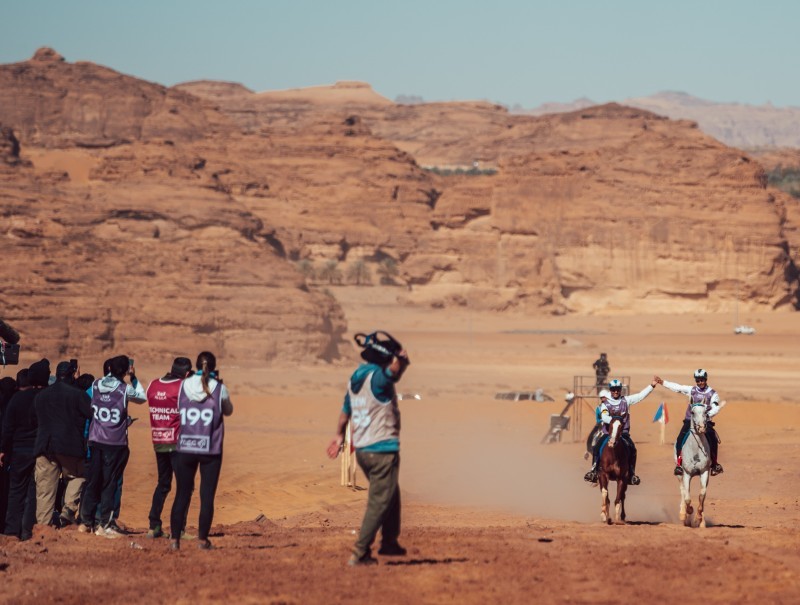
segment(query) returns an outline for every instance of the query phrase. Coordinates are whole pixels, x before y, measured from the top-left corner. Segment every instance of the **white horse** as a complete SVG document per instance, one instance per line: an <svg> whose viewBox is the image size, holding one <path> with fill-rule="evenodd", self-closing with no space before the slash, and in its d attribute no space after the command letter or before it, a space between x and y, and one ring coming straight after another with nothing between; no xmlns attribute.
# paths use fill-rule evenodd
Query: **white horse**
<svg viewBox="0 0 800 605"><path fill-rule="evenodd" d="M710 448L705 433L708 420L708 412L704 403L697 403L691 405L691 418L690 431L682 448L682 462L683 474L679 477L681 493L681 497L679 517L685 526L706 527L706 522L703 515L705 499L709 480L711 463ZM691 516L694 511L691 503L690 482L695 475L700 477L700 489L697 508L693 523Z"/></svg>

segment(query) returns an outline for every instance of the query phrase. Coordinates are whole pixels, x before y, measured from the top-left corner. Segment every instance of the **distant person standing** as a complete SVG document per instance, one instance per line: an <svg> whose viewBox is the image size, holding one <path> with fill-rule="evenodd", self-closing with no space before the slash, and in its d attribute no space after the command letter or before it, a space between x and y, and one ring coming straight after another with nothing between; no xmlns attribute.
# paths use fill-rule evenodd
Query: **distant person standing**
<svg viewBox="0 0 800 605"><path fill-rule="evenodd" d="M377 554L391 556L404 556L407 550L398 543L401 520L401 503L399 483L399 447L400 415L395 385L399 381L410 362L407 354L400 343L385 332L375 332L369 335L355 334L355 341L364 348L360 355L366 363L359 366L351 376L337 425L336 435L327 448L327 455L334 460L342 449L347 424L352 420L352 441L356 451L356 459L369 482L367 507L352 555L348 562L349 567L377 564L377 560L371 556L371 548L379 530L381 530L381 546Z"/></svg>
<svg viewBox="0 0 800 605"><path fill-rule="evenodd" d="M181 418L178 407L178 398L182 381L192 373L192 361L185 357L174 358L171 370L161 378L152 381L147 390L152 443L155 451L158 478L150 509L148 538L158 538L164 535L161 516L166 498L171 490L173 473L172 457L176 449Z"/></svg>
<svg viewBox="0 0 800 605"><path fill-rule="evenodd" d="M129 401L139 404L146 402L145 390L135 375L135 369L126 355L111 357L109 374L95 381L92 387L91 403L93 416L88 435L91 457L89 474L81 509L81 525L78 530L85 532L91 531L95 522L95 513L99 503L99 523L95 531L95 535L115 538L124 535L112 525L116 493L129 458L129 453L127 429L129 424L127 409ZM124 382L126 375L130 377L131 385Z"/></svg>
<svg viewBox="0 0 800 605"><path fill-rule="evenodd" d="M170 517L171 549L179 550L181 537L192 495L196 473L200 470L200 508L198 530L199 548L204 550L211 549L212 545L208 537L214 514L214 501L222 463L224 432L224 416L230 416L234 411L227 388L222 383L216 370L216 357L208 351L199 354L196 363L197 372L182 382L178 397L180 428L176 449L172 459L176 482L176 493Z"/></svg>
<svg viewBox="0 0 800 605"><path fill-rule="evenodd" d="M592 364L595 371L596 379L596 389L599 397L600 392L606 384L608 376L610 373L610 366L605 352L603 352L597 360Z"/></svg>

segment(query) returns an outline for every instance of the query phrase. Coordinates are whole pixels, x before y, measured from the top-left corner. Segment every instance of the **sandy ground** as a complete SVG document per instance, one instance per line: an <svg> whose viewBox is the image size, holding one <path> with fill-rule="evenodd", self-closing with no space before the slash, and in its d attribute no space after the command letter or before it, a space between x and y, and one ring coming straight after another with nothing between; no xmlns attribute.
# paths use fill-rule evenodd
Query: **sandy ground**
<svg viewBox="0 0 800 605"><path fill-rule="evenodd" d="M310 603L333 602L443 603L528 602L614 603L634 601L696 603L721 602L800 603L800 411L794 385L800 360L798 314L749 315L740 320L758 329L754 336L733 335L734 318L726 315L547 317L494 316L463 311L396 308L391 290L340 288L335 293L344 305L352 332L383 328L404 341L413 362L398 390L421 398L403 400L402 465L403 535L409 554L368 569L349 569L344 566L364 509L366 490L340 487L340 462L327 460L323 450L332 435L345 384L356 360L336 366L318 365L273 369L222 366L236 407L226 424L225 460L216 502L214 552L200 552L189 542L179 554L168 552L168 541L144 539L155 468L144 408L132 408L131 460L126 474L121 519L134 533L119 541L39 527L29 543L0 537L0 602ZM689 384L694 367L707 368L711 383L729 403L718 418L724 474L711 480L707 502L708 529L685 528L678 523L679 489L673 474L671 448L685 405L683 397L660 388L634 408L633 435L638 444L641 485L628 489L628 526L601 525L599 491L584 482L583 440L591 425L591 411L585 402L581 430L567 432L560 443L540 445L551 415L560 412L575 375L589 376L600 350L608 353L613 375L630 376L633 391L643 388L653 374ZM497 391L544 389L555 402L504 401L493 398ZM659 444L659 425L650 421L662 400L671 410L666 445ZM140 375L147 380L166 370L137 359ZM196 501L189 517L196 520Z"/></svg>

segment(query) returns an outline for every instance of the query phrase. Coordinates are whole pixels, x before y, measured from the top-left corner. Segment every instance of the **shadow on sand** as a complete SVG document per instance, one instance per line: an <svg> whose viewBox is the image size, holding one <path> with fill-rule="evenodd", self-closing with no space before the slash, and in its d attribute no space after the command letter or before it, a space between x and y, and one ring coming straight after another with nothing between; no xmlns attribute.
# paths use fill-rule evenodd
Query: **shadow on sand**
<svg viewBox="0 0 800 605"><path fill-rule="evenodd" d="M455 558L433 559L427 558L425 559L413 559L405 561L390 561L386 563L386 565L395 566L430 565L449 564L467 562L468 558Z"/></svg>

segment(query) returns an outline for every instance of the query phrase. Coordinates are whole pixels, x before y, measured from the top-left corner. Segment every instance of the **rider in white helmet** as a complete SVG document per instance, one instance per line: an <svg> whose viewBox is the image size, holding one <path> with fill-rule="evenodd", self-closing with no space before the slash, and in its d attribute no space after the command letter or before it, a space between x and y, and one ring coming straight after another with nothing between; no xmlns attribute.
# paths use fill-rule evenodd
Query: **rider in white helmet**
<svg viewBox="0 0 800 605"><path fill-rule="evenodd" d="M681 452L684 440L690 429L691 419L691 408L693 403L705 403L709 419L718 414L726 402L720 402L719 396L715 390L708 386L707 382L708 376L707 371L701 368L694 371L695 386L682 385L658 378L658 380L665 388L680 393L690 396L682 428L677 438L675 447L676 457L676 466L673 473L678 476L683 474ZM706 426L706 436L709 444L712 461L711 474L717 475L723 472L723 468L717 461L719 439L714 429L714 422L709 422Z"/></svg>
<svg viewBox="0 0 800 605"><path fill-rule="evenodd" d="M652 382L639 393L627 396L622 396L622 382L617 379L610 381L608 387L610 394L600 405L601 419L604 433L608 435L608 426L614 417L623 419L623 426L622 439L628 446L631 454L630 461L631 485L640 485L640 479L635 473L637 454L636 447L630 436L630 418L629 407L638 403L646 398L654 389L657 384L657 377L654 377ZM601 439L595 447L593 459L594 463L589 472L584 476L584 480L593 483L597 482L597 459L600 448L605 439Z"/></svg>

